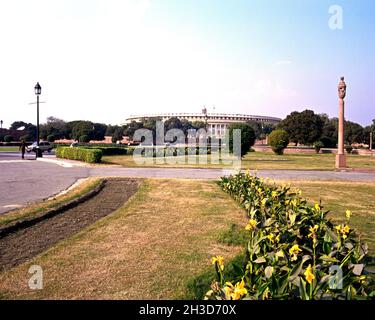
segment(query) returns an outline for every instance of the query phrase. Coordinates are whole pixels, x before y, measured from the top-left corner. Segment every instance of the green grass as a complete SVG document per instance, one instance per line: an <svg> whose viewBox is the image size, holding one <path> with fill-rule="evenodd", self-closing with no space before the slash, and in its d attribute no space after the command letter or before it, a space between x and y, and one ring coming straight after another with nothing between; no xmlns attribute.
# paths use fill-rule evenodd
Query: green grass
<svg viewBox="0 0 375 320"><path fill-rule="evenodd" d="M315 203L321 201L323 208L330 211L328 218L332 219L335 223L343 223L345 220L345 212L348 208L353 214L350 224L361 234L361 238L366 241L369 246L370 255L375 256L375 183L347 182L338 182L322 181L310 182L302 181L300 182L292 182L292 185L300 188L303 192L302 196Z"/></svg>
<svg viewBox="0 0 375 320"><path fill-rule="evenodd" d="M19 151L19 148L17 147L5 147L1 146L0 148L0 152L8 152Z"/></svg>
<svg viewBox="0 0 375 320"><path fill-rule="evenodd" d="M246 169L262 170L269 169L294 170L324 170L326 171L335 169L335 154L287 154L279 156L271 153L257 152L249 152L242 160L241 168ZM222 168L227 166L224 163L212 164L210 160L210 155L208 155L208 163L206 164L199 163L202 159L198 157L197 164L182 163L170 164L166 163L162 164L155 163L139 165L133 161L133 157L129 155L123 156L107 156L102 158L102 163L120 165L126 167L167 167L202 168ZM347 156L348 167L351 168L370 169L375 170L375 157L371 156L351 155ZM175 159L179 161L184 161L185 157L176 157Z"/></svg>

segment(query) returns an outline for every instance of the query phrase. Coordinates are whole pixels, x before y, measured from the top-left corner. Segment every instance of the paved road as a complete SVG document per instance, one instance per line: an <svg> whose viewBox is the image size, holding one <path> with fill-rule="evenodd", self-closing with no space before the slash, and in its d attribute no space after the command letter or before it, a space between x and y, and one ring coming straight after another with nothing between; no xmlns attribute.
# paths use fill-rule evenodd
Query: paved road
<svg viewBox="0 0 375 320"><path fill-rule="evenodd" d="M184 169L162 168L141 168L101 167L81 167L66 165L62 162L57 163L45 161L55 161L53 156L46 156L44 161L21 160L19 156L11 155L5 155L0 152L0 213L8 211L15 208L23 206L30 202L38 201L49 197L66 189L79 179L92 176L98 176L109 177L113 176L149 178L172 178L195 179L218 179L219 177L233 173L232 171L217 169ZM272 179L295 180L328 180L351 181L375 181L375 173L345 172L309 171L275 170L262 170L258 172L258 176L267 177Z"/></svg>

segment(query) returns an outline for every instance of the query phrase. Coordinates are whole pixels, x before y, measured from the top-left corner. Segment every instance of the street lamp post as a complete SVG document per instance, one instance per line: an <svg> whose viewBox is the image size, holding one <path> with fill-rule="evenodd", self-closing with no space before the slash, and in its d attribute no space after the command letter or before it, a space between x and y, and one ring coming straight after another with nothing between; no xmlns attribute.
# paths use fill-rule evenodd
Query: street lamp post
<svg viewBox="0 0 375 320"><path fill-rule="evenodd" d="M41 157L42 157L42 153L39 147L39 135L40 137L39 128L39 97L41 93L41 87L39 83L39 81L35 86L34 88L36 96L37 96L37 141L36 154L36 158Z"/></svg>

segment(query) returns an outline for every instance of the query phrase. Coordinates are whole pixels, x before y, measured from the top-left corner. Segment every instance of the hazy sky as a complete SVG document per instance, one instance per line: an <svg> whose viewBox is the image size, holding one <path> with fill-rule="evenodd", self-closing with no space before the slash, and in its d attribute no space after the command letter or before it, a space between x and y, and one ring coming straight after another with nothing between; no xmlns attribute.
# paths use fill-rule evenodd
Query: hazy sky
<svg viewBox="0 0 375 320"><path fill-rule="evenodd" d="M367 126L375 116L375 21L375 1L371 0L256 0L33 0L0 0L0 117L6 127L16 120L35 122L37 108L27 104L36 100L33 88L38 80L42 87L41 101L47 101L41 107L41 120L54 116L67 120L82 119L115 124L122 123L129 114L164 112L200 112L205 104L212 113L214 105L215 112L242 113L284 117L292 111L311 108L317 112L337 116L337 86L340 75L345 75L348 86L346 118ZM343 29L332 30L329 26L331 5L340 5L343 10Z"/></svg>

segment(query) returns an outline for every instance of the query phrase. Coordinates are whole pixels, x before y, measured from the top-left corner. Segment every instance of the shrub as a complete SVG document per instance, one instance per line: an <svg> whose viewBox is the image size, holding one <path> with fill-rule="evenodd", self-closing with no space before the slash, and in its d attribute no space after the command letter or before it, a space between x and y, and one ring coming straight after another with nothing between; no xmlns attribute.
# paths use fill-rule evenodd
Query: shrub
<svg viewBox="0 0 375 320"><path fill-rule="evenodd" d="M222 178L220 185L227 192L247 211L249 222L245 229L249 234L250 239L246 245L246 261L244 265L235 267L236 273L228 279L224 271L226 267L222 257L215 257L212 261L215 266L217 278L206 295L206 299L300 299L304 300L319 299L372 299L375 295L375 284L366 268L368 248L361 240L350 226L351 212L346 210L346 223L335 225L326 218L327 213L320 204L310 205L300 195L300 190L293 191L290 186L279 187L264 183L262 179L242 173L226 178ZM342 271L341 280L336 276Z"/></svg>
<svg viewBox="0 0 375 320"><path fill-rule="evenodd" d="M353 150L353 147L349 145L344 147L346 148L345 149L348 154L351 154Z"/></svg>
<svg viewBox="0 0 375 320"><path fill-rule="evenodd" d="M9 135L5 135L7 136L4 136L4 142L10 143L10 142L14 141L14 140L13 136Z"/></svg>
<svg viewBox="0 0 375 320"><path fill-rule="evenodd" d="M322 142L320 141L318 141L314 143L314 148L317 154L320 152L321 148L325 147L324 146Z"/></svg>
<svg viewBox="0 0 375 320"><path fill-rule="evenodd" d="M288 134L286 131L282 130L278 129L280 130L273 130L269 136L269 143L272 149L276 154L281 155L284 153L284 149L287 147L289 143L289 139Z"/></svg>
<svg viewBox="0 0 375 320"><path fill-rule="evenodd" d="M22 140L26 142L30 142L34 140L32 135L28 134L26 135L24 135L20 137L21 142Z"/></svg>
<svg viewBox="0 0 375 320"><path fill-rule="evenodd" d="M90 138L88 135L83 135L79 137L79 142L83 143L87 143L90 142L91 139Z"/></svg>
<svg viewBox="0 0 375 320"><path fill-rule="evenodd" d="M228 130L229 138L229 149L231 153L234 153L233 148L233 130L238 129L242 130L241 131L241 155L237 155L235 156L242 157L248 153L253 145L254 145L256 138L256 136L254 130L251 125L247 124L240 123L238 124L233 124L229 126L229 132Z"/></svg>
<svg viewBox="0 0 375 320"><path fill-rule="evenodd" d="M58 158L62 158L74 160L78 160L90 163L98 163L101 161L102 155L103 155L101 150L95 149L72 148L68 147L58 147L56 150L56 155Z"/></svg>
<svg viewBox="0 0 375 320"><path fill-rule="evenodd" d="M56 139L55 135L52 134L47 136L47 141L53 143Z"/></svg>

